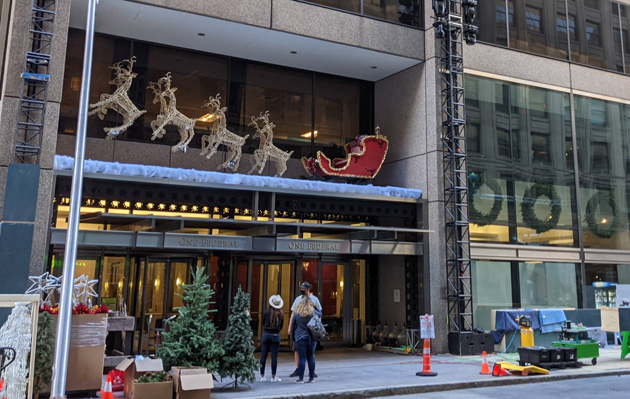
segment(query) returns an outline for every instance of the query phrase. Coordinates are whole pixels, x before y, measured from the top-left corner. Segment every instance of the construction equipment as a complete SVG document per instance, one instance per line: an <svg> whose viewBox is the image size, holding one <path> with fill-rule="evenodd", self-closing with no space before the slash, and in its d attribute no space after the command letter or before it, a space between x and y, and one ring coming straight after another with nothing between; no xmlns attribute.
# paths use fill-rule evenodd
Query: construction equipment
<svg viewBox="0 0 630 399"><path fill-rule="evenodd" d="M506 375L516 374L514 373L524 376L531 374L549 374L549 370L544 368L533 365L517 365L507 362L497 362L494 367L497 368L497 364L502 370L506 370L510 373ZM493 370L493 375L495 375L494 368Z"/></svg>
<svg viewBox="0 0 630 399"><path fill-rule="evenodd" d="M521 347L534 347L534 332L532 328L532 322L531 317L527 315L519 316L518 323L520 329Z"/></svg>
<svg viewBox="0 0 630 399"><path fill-rule="evenodd" d="M553 347L576 348L576 359L587 358L591 358L591 363L596 366L599 355L599 345L597 341L589 337L586 328L582 327L573 327L571 321L568 320L564 322L559 336L559 340L551 343Z"/></svg>

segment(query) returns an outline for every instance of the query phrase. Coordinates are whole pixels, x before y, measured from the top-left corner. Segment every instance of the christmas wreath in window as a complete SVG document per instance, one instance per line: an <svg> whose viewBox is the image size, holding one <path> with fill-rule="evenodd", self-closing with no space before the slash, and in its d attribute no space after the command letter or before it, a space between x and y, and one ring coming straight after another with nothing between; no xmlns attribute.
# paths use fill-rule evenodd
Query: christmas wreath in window
<svg viewBox="0 0 630 399"><path fill-rule="evenodd" d="M559 217L561 210L560 199L553 185L539 182L530 187L525 190L523 200L521 204L521 211L524 223L528 227L534 230L539 234L550 230L556 227L559 221ZM551 205L549 215L542 220L537 217L534 210L534 206L540 196L548 197Z"/></svg>
<svg viewBox="0 0 630 399"><path fill-rule="evenodd" d="M617 232L620 222L618 216L618 210L615 199L611 191L598 191L587 201L586 212L586 221L591 232L596 236L600 238L607 239L612 238ZM603 201L607 203L611 209L612 215L612 220L603 217L600 219L596 217L597 211Z"/></svg>
<svg viewBox="0 0 630 399"><path fill-rule="evenodd" d="M502 209L503 199L500 185L497 180L483 173L477 174L471 171L469 179L469 217L471 222L479 226L484 226L492 224L498 217ZM492 207L489 212L485 214L476 208L474 202L474 197L477 191L484 185L490 189L494 194L494 201Z"/></svg>

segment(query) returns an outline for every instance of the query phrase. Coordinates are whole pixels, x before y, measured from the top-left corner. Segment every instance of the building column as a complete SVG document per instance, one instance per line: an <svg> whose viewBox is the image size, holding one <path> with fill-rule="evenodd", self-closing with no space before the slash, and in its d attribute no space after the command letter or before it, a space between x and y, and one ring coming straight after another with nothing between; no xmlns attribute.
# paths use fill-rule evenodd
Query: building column
<svg viewBox="0 0 630 399"><path fill-rule="evenodd" d="M4 72L2 83L2 96L0 100L0 139L4 144L0 150L0 259L3 277L0 281L0 293L24 293L28 285L28 275L40 274L44 272L53 196L53 169L60 104L62 96L63 81L71 0L57 0L57 6L51 63L49 68L50 77L39 165L15 163L14 153L17 124L22 87L21 75L24 69L26 53L29 49L29 31L31 24L31 1L13 1L9 14L8 39L5 55L3 60Z"/></svg>

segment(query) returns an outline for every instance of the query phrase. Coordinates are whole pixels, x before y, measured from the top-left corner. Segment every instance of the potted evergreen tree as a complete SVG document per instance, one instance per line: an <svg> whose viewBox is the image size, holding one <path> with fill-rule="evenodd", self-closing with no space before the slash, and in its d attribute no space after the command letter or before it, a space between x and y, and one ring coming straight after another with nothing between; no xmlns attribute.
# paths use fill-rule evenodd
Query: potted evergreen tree
<svg viewBox="0 0 630 399"><path fill-rule="evenodd" d="M183 284L184 296L178 295L183 298L184 306L177 308L179 314L169 325L169 330L163 334L163 344L157 351L156 355L162 359L166 371L170 370L174 366L197 366L206 368L210 372L218 371L219 360L223 353L220 342L215 339L216 329L213 323L209 318L211 299L214 292L207 282L208 278L203 267L199 267L192 273L193 279L191 284Z"/></svg>
<svg viewBox="0 0 630 399"><path fill-rule="evenodd" d="M228 327L225 334L224 341L224 349L225 353L220 362L220 372L221 378L231 376L234 380L232 384L234 388L238 388L239 379L242 384L246 381L253 382L255 379L255 371L259 369L260 365L254 355L255 346L252 339L253 335L251 326L250 305L249 294L243 292L239 287L232 306L231 313L228 319Z"/></svg>

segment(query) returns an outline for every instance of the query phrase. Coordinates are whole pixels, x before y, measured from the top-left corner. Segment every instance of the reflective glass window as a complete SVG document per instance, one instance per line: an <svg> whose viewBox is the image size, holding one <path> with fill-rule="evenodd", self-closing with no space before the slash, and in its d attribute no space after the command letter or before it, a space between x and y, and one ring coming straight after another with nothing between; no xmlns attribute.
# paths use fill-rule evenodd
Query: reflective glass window
<svg viewBox="0 0 630 399"><path fill-rule="evenodd" d="M237 92L237 103L240 108L237 114L240 116L238 126L234 129L240 132L248 132L252 138L255 130L247 127L252 121L251 116L260 116L260 113L269 112L269 121L275 125L273 140L274 144L286 150L294 151L294 156L304 156L310 152L311 144L310 133L312 126L312 77L310 73L250 63L243 66L245 72L241 75L233 74L233 81L238 85Z"/></svg>
<svg viewBox="0 0 630 399"><path fill-rule="evenodd" d="M630 175L628 173L628 161L630 157L629 145L630 135L629 130L630 114L626 105L597 99L575 96L576 135L578 142L578 159L579 165L581 209L580 213L583 223L584 247L630 250L630 235L628 219Z"/></svg>
<svg viewBox="0 0 630 399"><path fill-rule="evenodd" d="M618 17L613 14L612 7L613 3L609 1L604 2L588 0L567 0L569 16L570 21L574 19L576 24L575 35L571 35L571 60L577 62L608 69L616 70L615 60L613 46L604 45L604 43L611 43L614 41L613 36L614 20L618 21Z"/></svg>
<svg viewBox="0 0 630 399"><path fill-rule="evenodd" d="M355 12L360 14L361 8L361 0L308 0L307 2L313 3L333 8L343 10Z"/></svg>
<svg viewBox="0 0 630 399"><path fill-rule="evenodd" d="M473 317L476 325L480 326L486 330L492 330L496 328L491 321L491 314L492 310L513 308L511 267L510 262L473 260L471 268L472 272L473 302Z"/></svg>
<svg viewBox="0 0 630 399"><path fill-rule="evenodd" d="M422 10L423 2L419 0L306 0L304 1L328 7L357 13L376 18L412 26L421 27Z"/></svg>
<svg viewBox="0 0 630 399"><path fill-rule="evenodd" d="M519 263L519 274L521 306L524 308L529 308L570 307L577 308L578 304L577 297L577 290L576 265L572 263L551 263L534 261L536 262L523 262Z"/></svg>
<svg viewBox="0 0 630 399"><path fill-rule="evenodd" d="M625 62L625 72L630 74L630 6L619 4L621 25L622 41L622 45Z"/></svg>
<svg viewBox="0 0 630 399"><path fill-rule="evenodd" d="M342 79L318 75L315 79L315 132L314 141L316 150L330 151L330 157L344 157L345 152L343 148L345 144L361 134L369 134L360 132L360 86L355 82ZM303 133L308 134L311 130L310 126Z"/></svg>
<svg viewBox="0 0 630 399"><path fill-rule="evenodd" d="M568 57L566 9L564 0L519 0L508 2L508 9L510 17L510 47L549 56L567 59Z"/></svg>
<svg viewBox="0 0 630 399"><path fill-rule="evenodd" d="M478 4L475 22L479 29L477 37L479 41L489 43L507 46L507 16L505 4L505 0L487 0Z"/></svg>
<svg viewBox="0 0 630 399"><path fill-rule="evenodd" d="M407 25L420 27L421 23L420 19L421 15L421 2L418 0L363 0L363 11L364 15L370 16L390 21L397 22Z"/></svg>
<svg viewBox="0 0 630 399"><path fill-rule="evenodd" d="M516 243L538 245L577 246L575 227L577 212L573 166L571 119L566 113L570 108L568 94L549 90L467 75L466 86L475 88L466 92L467 118L468 128L471 132L475 151L469 151L469 164L471 193L469 197L471 214L471 241Z"/></svg>

